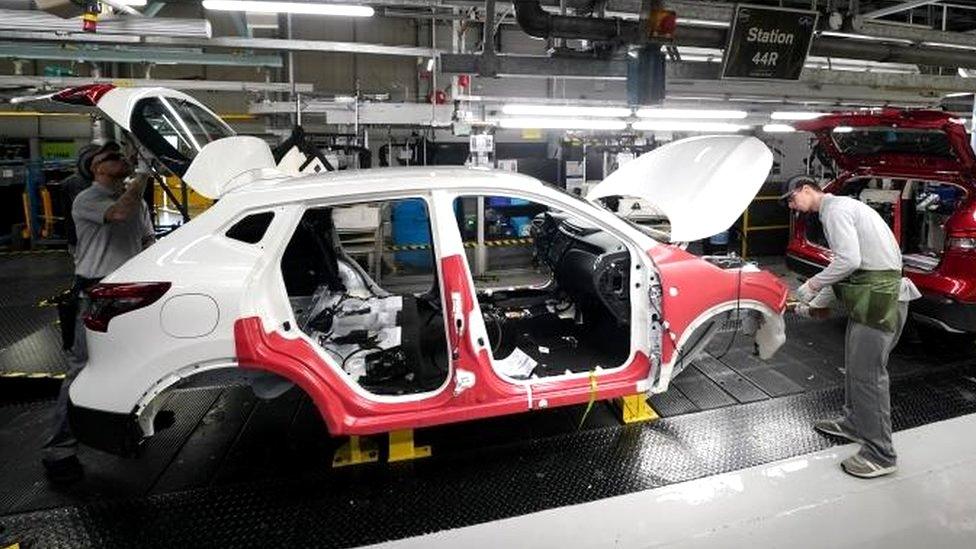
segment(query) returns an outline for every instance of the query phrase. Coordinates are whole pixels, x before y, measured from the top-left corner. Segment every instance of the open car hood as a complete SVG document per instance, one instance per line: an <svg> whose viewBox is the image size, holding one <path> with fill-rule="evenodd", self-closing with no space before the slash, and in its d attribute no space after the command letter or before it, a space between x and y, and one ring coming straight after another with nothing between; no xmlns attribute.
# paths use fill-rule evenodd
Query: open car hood
<svg viewBox="0 0 976 549"><path fill-rule="evenodd" d="M586 199L593 201L602 198L616 196L642 198L661 210L669 219L671 229L670 236L672 242L687 242L709 237L731 227L753 199L765 181L773 162L773 156L768 147L755 137L731 135L690 137L670 143L645 154L623 165L591 190Z"/></svg>
<svg viewBox="0 0 976 549"><path fill-rule="evenodd" d="M143 149L197 192L205 197L216 199L264 169L274 168L276 164L270 149L264 141L252 136L239 136L217 115L189 95L172 89L153 87L116 87L111 84L95 84L67 89L52 95L49 99L62 103L95 107L111 120L138 140Z"/></svg>
<svg viewBox="0 0 976 549"><path fill-rule="evenodd" d="M813 132L828 153L841 168L847 171L903 172L959 175L966 179L972 179L976 162L964 125L943 111L884 109L864 113L837 113L795 123L795 129Z"/></svg>

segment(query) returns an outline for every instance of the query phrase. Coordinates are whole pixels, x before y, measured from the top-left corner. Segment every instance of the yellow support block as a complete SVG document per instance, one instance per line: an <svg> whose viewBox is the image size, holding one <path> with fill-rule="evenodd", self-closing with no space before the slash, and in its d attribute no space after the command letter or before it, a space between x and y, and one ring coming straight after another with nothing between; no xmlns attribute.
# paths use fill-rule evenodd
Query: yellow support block
<svg viewBox="0 0 976 549"><path fill-rule="evenodd" d="M429 457L432 451L430 446L414 446L413 429L403 429L389 432L389 462L405 461Z"/></svg>
<svg viewBox="0 0 976 549"><path fill-rule="evenodd" d="M20 547L19 543L13 543L15 544L2 548L5 549L20 549Z"/></svg>
<svg viewBox="0 0 976 549"><path fill-rule="evenodd" d="M621 421L625 424L654 421L660 418L648 402L645 394L637 394L633 395L628 395L616 400L621 410Z"/></svg>
<svg viewBox="0 0 976 549"><path fill-rule="evenodd" d="M335 451L332 466L335 468L374 462L378 461L379 452L374 442L368 439L362 439L358 436L353 435L349 437L348 441Z"/></svg>

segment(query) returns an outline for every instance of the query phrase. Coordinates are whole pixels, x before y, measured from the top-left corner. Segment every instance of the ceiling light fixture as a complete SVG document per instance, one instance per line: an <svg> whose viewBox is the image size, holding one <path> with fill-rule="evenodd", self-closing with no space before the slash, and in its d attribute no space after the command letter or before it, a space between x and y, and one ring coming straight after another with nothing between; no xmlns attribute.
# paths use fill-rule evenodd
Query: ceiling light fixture
<svg viewBox="0 0 976 549"><path fill-rule="evenodd" d="M523 118L504 118L499 120L499 124L502 128L515 129L554 129L577 130L622 130L626 128L627 124L624 120L604 119L549 118L529 117Z"/></svg>
<svg viewBox="0 0 976 549"><path fill-rule="evenodd" d="M748 116L747 111L737 110L719 110L697 109L678 109L656 108L642 108L637 111L637 116L643 118L666 119L742 119Z"/></svg>
<svg viewBox="0 0 976 549"><path fill-rule="evenodd" d="M332 4L305 2L293 2L250 0L204 0L202 4L205 9L217 11L237 11L259 13L284 13L314 15L348 16L355 17L370 17L374 15L374 8L367 6L340 4Z"/></svg>
<svg viewBox="0 0 976 549"><path fill-rule="evenodd" d="M802 111L776 111L771 113L770 118L773 120L786 120L788 121L811 120L827 114L822 112Z"/></svg>
<svg viewBox="0 0 976 549"><path fill-rule="evenodd" d="M787 124L767 124L762 127L763 132L768 133L788 133L795 132L795 128Z"/></svg>
<svg viewBox="0 0 976 549"><path fill-rule="evenodd" d="M700 132L733 133L747 129L751 126L737 124L718 122L670 121L671 120L642 120L632 124L633 130L664 131L687 132Z"/></svg>
<svg viewBox="0 0 976 549"><path fill-rule="evenodd" d="M626 117L631 115L631 109L619 107L598 107L555 105L527 104L504 104L501 111L507 115L548 116L564 116L583 117L587 116L600 117Z"/></svg>

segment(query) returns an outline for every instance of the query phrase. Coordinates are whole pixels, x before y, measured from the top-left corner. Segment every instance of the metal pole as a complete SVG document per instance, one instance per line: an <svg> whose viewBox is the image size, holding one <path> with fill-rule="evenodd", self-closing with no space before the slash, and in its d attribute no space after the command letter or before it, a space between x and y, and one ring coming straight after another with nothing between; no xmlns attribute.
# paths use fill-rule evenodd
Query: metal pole
<svg viewBox="0 0 976 549"><path fill-rule="evenodd" d="M289 50L288 55L288 82L291 88L292 97L296 98L296 111L294 121L295 125L300 125L300 104L297 103L298 102L295 85L295 73L294 52ZM290 13L286 14L287 36L289 40L293 39L292 16Z"/></svg>
<svg viewBox="0 0 976 549"><path fill-rule="evenodd" d="M431 115L430 126L433 128L436 119L437 75L437 53L436 32L437 20L432 18L431 21L431 60L433 60L433 65L431 71ZM432 13L435 12L434 8L431 8ZM426 138L425 140L425 149L426 147ZM424 163L426 165L426 157Z"/></svg>
<svg viewBox="0 0 976 549"><path fill-rule="evenodd" d="M972 148L976 151L976 94L974 94L973 99L973 105L971 113L970 125L971 139L970 143Z"/></svg>
<svg viewBox="0 0 976 549"><path fill-rule="evenodd" d="M355 82L355 91L354 114L354 134L355 144L359 144L359 122L360 100L360 85L358 77Z"/></svg>
<svg viewBox="0 0 976 549"><path fill-rule="evenodd" d="M487 270L487 250L485 244L485 200L483 195L479 195L476 200L477 216L477 237L475 260L475 276L483 276Z"/></svg>

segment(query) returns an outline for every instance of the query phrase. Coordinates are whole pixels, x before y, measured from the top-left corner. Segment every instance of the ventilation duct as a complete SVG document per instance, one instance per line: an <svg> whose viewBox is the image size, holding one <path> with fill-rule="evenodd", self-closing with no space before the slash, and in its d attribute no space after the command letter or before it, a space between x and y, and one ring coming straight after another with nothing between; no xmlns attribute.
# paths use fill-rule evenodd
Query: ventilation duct
<svg viewBox="0 0 976 549"><path fill-rule="evenodd" d="M638 22L616 18L600 18L558 15L553 15L542 8L538 0L514 0L517 23L529 35L541 38L581 39L603 41L616 41L624 43L638 43Z"/></svg>

